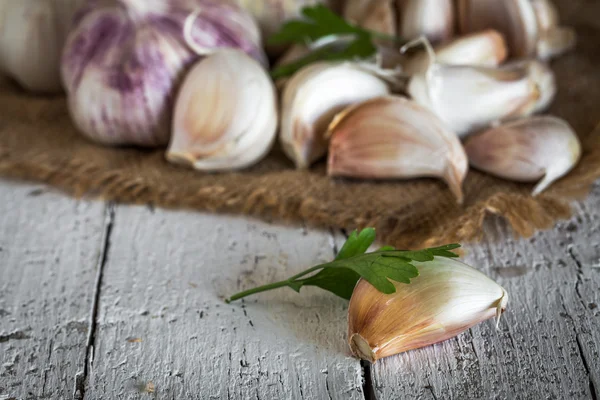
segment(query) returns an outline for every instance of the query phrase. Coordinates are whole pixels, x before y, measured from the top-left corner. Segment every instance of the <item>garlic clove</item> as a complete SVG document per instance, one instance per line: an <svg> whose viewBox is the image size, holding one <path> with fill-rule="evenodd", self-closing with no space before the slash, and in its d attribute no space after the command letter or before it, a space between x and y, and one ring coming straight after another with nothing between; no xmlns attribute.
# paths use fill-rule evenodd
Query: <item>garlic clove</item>
<svg viewBox="0 0 600 400"><path fill-rule="evenodd" d="M282 94L282 109L280 139L284 151L298 168L308 168L312 163L325 155L327 151L328 140L324 137L329 124L336 114L349 105L389 93L389 89L387 84L372 74L351 63L332 64L328 63L314 63L300 70L287 83Z"/></svg>
<svg viewBox="0 0 600 400"><path fill-rule="evenodd" d="M444 121L450 130L463 137L475 130L488 126L493 122L526 115L534 110L540 98L538 83L532 75L532 71L538 71L523 63L498 68L442 65L433 61L426 70L413 75L408 85L407 91L414 100L428 108Z"/></svg>
<svg viewBox="0 0 600 400"><path fill-rule="evenodd" d="M508 50L506 43L502 35L498 32L491 29L474 33L458 37L435 48L435 58L438 63L450 65L486 66L491 67L499 66L506 59ZM429 64L429 58L426 51L420 51L406 62L402 64L402 72L406 75L410 76L427 68Z"/></svg>
<svg viewBox="0 0 600 400"><path fill-rule="evenodd" d="M397 19L395 13L395 4L396 0L351 0L346 3L343 15L346 20L351 22L366 29L395 36L397 33Z"/></svg>
<svg viewBox="0 0 600 400"><path fill-rule="evenodd" d="M488 130L471 138L466 142L465 147L471 164L476 168L505 179L528 182L541 180L534 189L533 195L539 194L555 181L568 173L579 161L581 154L581 147L578 137L568 123L556 117L542 116L514 121Z"/></svg>
<svg viewBox="0 0 600 400"><path fill-rule="evenodd" d="M542 33L537 44L537 57L543 60L547 60L561 55L575 47L577 39L576 33L574 29L566 27L556 27Z"/></svg>
<svg viewBox="0 0 600 400"><path fill-rule="evenodd" d="M275 140L277 124L277 110L275 88L267 73L260 64L240 50L224 49L216 52L198 63L185 78L176 102L173 124L173 134L166 158L172 162L191 166L199 170L215 171L245 168L257 162L267 154Z"/></svg>
<svg viewBox="0 0 600 400"><path fill-rule="evenodd" d="M459 27L462 33L470 33L491 28L500 32L506 39L512 56L519 58L527 57L535 55L539 32L537 19L531 0L458 0Z"/></svg>
<svg viewBox="0 0 600 400"><path fill-rule="evenodd" d="M438 177L445 180L459 203L463 200L462 186L468 167L466 155L457 136L446 128L442 121L425 108L405 98L393 96L387 96L369 100L349 108L337 116L330 126L328 133L331 137L328 164L328 175L372 179L384 179L430 177Z"/></svg>
<svg viewBox="0 0 600 400"><path fill-rule="evenodd" d="M521 116L528 116L532 114L544 111L550 106L556 95L557 91L557 87L554 73L550 67L546 64L536 60L530 60L523 62L517 62L506 65L505 68L520 67L526 67L530 78L535 83L539 95L537 101L531 103L531 107L525 107L522 109Z"/></svg>
<svg viewBox="0 0 600 400"><path fill-rule="evenodd" d="M558 26L559 22L559 16L558 11L553 3L549 0L531 0L533 7L537 20L539 30L543 32Z"/></svg>
<svg viewBox="0 0 600 400"><path fill-rule="evenodd" d="M454 337L473 326L488 319L496 317L496 325L508 302L508 294L502 287L480 272L457 260L437 257L432 261L422 263L414 262L420 274L408 284L393 282L397 292L388 295L381 293L366 281L361 279L354 290L349 304L348 317L348 339L351 350L357 356L373 363L382 358L437 343Z"/></svg>
<svg viewBox="0 0 600 400"><path fill-rule="evenodd" d="M454 35L454 8L452 0L397 0L397 7L399 15L399 24L398 22L399 35L405 39L410 40L423 36L427 37L430 42L434 43L446 41Z"/></svg>

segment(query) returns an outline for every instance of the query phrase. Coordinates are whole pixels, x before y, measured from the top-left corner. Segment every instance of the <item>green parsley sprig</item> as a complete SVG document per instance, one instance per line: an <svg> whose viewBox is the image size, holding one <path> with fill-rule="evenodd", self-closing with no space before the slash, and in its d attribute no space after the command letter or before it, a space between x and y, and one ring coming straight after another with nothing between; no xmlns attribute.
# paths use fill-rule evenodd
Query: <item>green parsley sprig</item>
<svg viewBox="0 0 600 400"><path fill-rule="evenodd" d="M258 293L284 287L288 287L298 292L304 286L316 286L349 300L359 279L363 278L373 285L376 289L385 294L393 294L396 290L393 281L409 284L411 280L419 275L418 269L412 263L432 261L436 256L454 258L459 256L451 250L459 248L460 244L454 244L417 251L396 250L388 245L372 253L365 253L375 240L375 230L371 228L366 228L359 233L355 231L349 236L334 261L312 267L286 280L247 290L236 294L225 300L228 303Z"/></svg>
<svg viewBox="0 0 600 400"><path fill-rule="evenodd" d="M367 59L376 54L377 50L375 39L381 39L400 43L400 38L364 29L348 22L320 3L319 5L303 8L302 13L303 19L289 21L283 25L280 31L271 36L268 42L273 45L290 44L309 44L328 39L332 39L329 44L321 46L294 62L275 68L271 72L271 76L275 79L291 75L306 65L319 61L331 61ZM345 38L341 42L334 39Z"/></svg>

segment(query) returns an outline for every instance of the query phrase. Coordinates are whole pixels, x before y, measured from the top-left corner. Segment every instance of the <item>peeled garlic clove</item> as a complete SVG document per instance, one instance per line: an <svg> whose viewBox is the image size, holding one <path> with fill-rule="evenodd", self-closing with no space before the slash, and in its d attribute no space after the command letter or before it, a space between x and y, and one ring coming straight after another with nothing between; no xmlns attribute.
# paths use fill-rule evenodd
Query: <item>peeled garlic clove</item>
<svg viewBox="0 0 600 400"><path fill-rule="evenodd" d="M414 262L420 274L408 284L393 282L396 289L396 293L387 295L380 292L365 280L360 280L355 288L350 301L348 315L348 340L352 351L355 355L372 363L382 358L437 343L451 338L481 322L494 317L498 319L508 304L508 294L503 288L483 274L461 262L453 259L436 257L433 261L422 263Z"/></svg>
<svg viewBox="0 0 600 400"><path fill-rule="evenodd" d="M527 57L535 55L538 38L538 24L535 12L531 0L458 0L459 27L462 33L470 33L490 28L499 31L506 39L512 56L519 58Z"/></svg>
<svg viewBox="0 0 600 400"><path fill-rule="evenodd" d="M488 130L471 138L466 142L465 147L471 164L476 168L497 176L511 180L527 182L541 180L534 189L533 195L539 194L555 181L568 173L579 161L581 154L581 147L578 137L568 123L555 117L543 116L510 122Z"/></svg>
<svg viewBox="0 0 600 400"><path fill-rule="evenodd" d="M400 37L409 40L415 39L421 36L427 37L429 41L433 43L446 41L454 35L454 8L452 0L397 0L397 4L399 16L398 28Z"/></svg>
<svg viewBox="0 0 600 400"><path fill-rule="evenodd" d="M103 0L102 2L90 1L80 10L66 43L62 59L62 76L68 96L69 111L76 126L85 136L100 143L114 145L163 146L169 142L174 97L183 76L193 62L219 48L239 48L261 61L265 59L261 46L258 28L252 18L236 6L227 2L200 0L181 2L166 2L162 0Z"/></svg>
<svg viewBox="0 0 600 400"><path fill-rule="evenodd" d="M506 60L508 50L506 43L502 35L495 30L490 29L483 31L474 33L456 38L442 45L435 48L435 58L438 63L452 65L485 66L494 67L499 65ZM403 73L410 76L427 68L429 64L429 58L426 51L421 51L403 64Z"/></svg>
<svg viewBox="0 0 600 400"><path fill-rule="evenodd" d="M366 29L395 36L397 33L397 20L395 12L395 4L396 0L351 0L346 3L343 16L346 20L351 22Z"/></svg>
<svg viewBox="0 0 600 400"><path fill-rule="evenodd" d="M198 63L190 72L185 79L176 102L173 124L173 134L166 158L172 162L191 166L199 170L213 171L239 169L252 165L265 156L270 149L276 136L277 120L277 110L275 88L267 73L260 64L239 50L228 49L218 51Z"/></svg>
<svg viewBox="0 0 600 400"><path fill-rule="evenodd" d="M442 121L428 110L414 102L402 97L386 96L366 101L349 108L336 117L329 129L331 139L328 163L328 175L333 176L340 176L371 179L383 179L429 177L437 177L444 179L459 202L463 199L462 186L468 167L467 157L457 136L446 128Z"/></svg>
<svg viewBox="0 0 600 400"><path fill-rule="evenodd" d="M341 111L349 105L390 93L387 84L372 74L351 63L332 64L328 63L315 63L304 68L294 75L287 83L284 89L282 99L282 113L280 138L284 151L298 168L307 168L312 163L325 155L327 151L328 140L324 137L329 124L337 113Z"/></svg>
<svg viewBox="0 0 600 400"><path fill-rule="evenodd" d="M414 75L409 82L407 91L414 100L430 109L446 123L450 130L463 137L475 130L485 127L496 121L527 115L534 111L540 98L538 83L531 74L528 64L518 64L497 68L443 65L433 62L426 70Z"/></svg>

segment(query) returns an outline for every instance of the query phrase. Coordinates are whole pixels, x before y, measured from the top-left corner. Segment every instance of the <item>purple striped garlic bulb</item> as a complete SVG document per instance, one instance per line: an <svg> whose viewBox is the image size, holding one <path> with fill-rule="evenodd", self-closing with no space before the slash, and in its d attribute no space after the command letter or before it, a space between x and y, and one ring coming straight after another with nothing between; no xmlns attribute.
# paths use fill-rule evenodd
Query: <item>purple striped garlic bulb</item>
<svg viewBox="0 0 600 400"><path fill-rule="evenodd" d="M75 24L67 40L62 59L62 75L68 95L68 104L74 123L83 134L94 141L111 145L136 145L148 147L167 145L170 138L170 128L176 91L186 71L201 57L221 48L238 48L259 61L265 63L259 30L252 18L234 4L212 0L91 0L75 17Z"/></svg>

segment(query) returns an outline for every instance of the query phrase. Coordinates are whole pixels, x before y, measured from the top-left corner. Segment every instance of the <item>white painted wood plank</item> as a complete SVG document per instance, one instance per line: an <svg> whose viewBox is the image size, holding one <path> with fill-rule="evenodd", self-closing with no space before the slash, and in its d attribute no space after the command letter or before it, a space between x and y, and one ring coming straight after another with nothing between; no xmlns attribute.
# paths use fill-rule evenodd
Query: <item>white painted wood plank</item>
<svg viewBox="0 0 600 400"><path fill-rule="evenodd" d="M578 214L570 221L560 224L555 230L540 233L530 240L515 240L502 221L493 218L486 226L487 240L481 244L468 246L466 261L498 281L509 292L509 306L497 332L492 321L481 324L455 339L430 347L409 352L382 360L372 367L375 393L378 399L414 398L431 399L469 398L520 399L582 399L600 395L598 385L600 338L600 315L596 307L600 290L600 270L587 267L599 256L593 251L600 238L600 220L597 215L600 191L596 191L578 210ZM579 265L571 254L581 254L583 265Z"/></svg>
<svg viewBox="0 0 600 400"><path fill-rule="evenodd" d="M47 191L43 186L0 181L0 399L35 399L39 398L68 399L73 397L76 373L84 371L89 316L94 290L95 268L102 237L104 204L100 202L77 201L60 194Z"/></svg>
<svg viewBox="0 0 600 400"><path fill-rule="evenodd" d="M142 399L153 386L157 398L251 399L363 399L360 363L351 357L346 345L347 302L317 289L307 288L299 295L287 288L255 296L243 302L226 305L222 298L240 290L286 278L308 267L333 257L333 239L329 233L311 232L298 228L280 227L241 218L158 210L126 206L117 208L107 261L104 269L95 351L86 398L97 399Z"/></svg>

